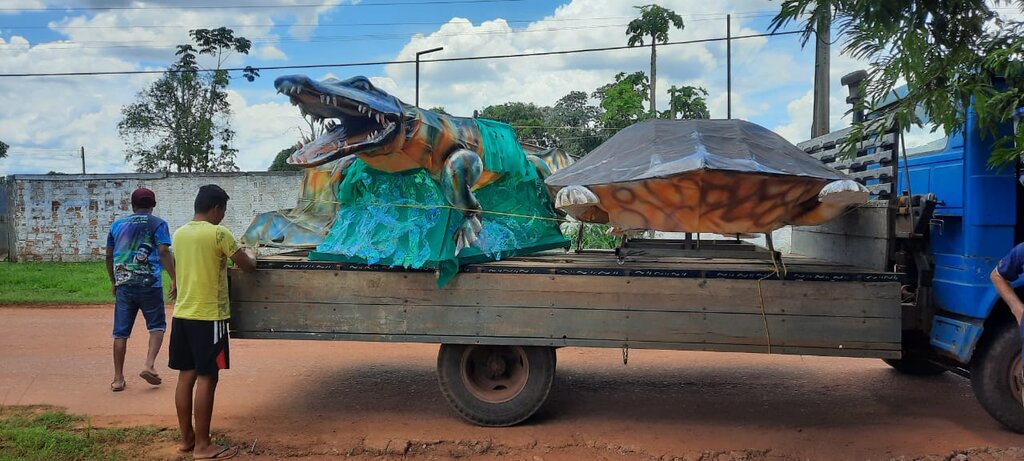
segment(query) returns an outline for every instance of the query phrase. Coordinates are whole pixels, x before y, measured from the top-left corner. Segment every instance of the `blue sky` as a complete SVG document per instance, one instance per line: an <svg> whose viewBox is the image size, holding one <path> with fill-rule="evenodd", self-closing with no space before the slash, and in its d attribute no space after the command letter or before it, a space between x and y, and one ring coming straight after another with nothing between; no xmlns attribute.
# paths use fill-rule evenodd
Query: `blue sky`
<svg viewBox="0 0 1024 461"><path fill-rule="evenodd" d="M411 59L415 51L444 45L445 50L430 56L443 58L626 45L625 24L636 14L631 5L652 2L619 0L518 0L466 3L437 3L390 0L281 0L224 0L219 2L103 0L60 1L40 0L7 0L0 7L0 73L163 69L173 61L174 44L186 42L189 28L228 26L255 43L249 56L233 56L231 65L271 66ZM134 171L134 166L124 163L123 144L115 132L121 108L158 76L133 76L0 78L0 138L12 146L10 159L0 160L0 174L74 172L81 167L73 154L84 145L89 172ZM649 50L634 50L483 61L425 63L421 69L421 106L443 106L456 115L467 115L488 105L517 100L548 106L573 89L591 92L619 72L648 71ZM764 125L795 142L806 138L810 123L813 50L801 48L797 36L737 40L733 45L733 116ZM253 84L239 78L232 82L233 126L237 132L238 164L245 170L264 170L277 151L296 142L302 122L296 110L271 87L275 76L302 72L313 77L367 75L380 87L411 103L415 94L412 64L347 68L265 71ZM697 85L707 88L713 118L725 118L725 46L723 42L659 47L659 102L663 105L669 85ZM733 35L763 33L779 3L766 0L734 0L715 2L664 0L657 3L677 11L684 19L686 29L669 33L672 41L723 37L726 13L733 13ZM842 57L833 49L832 128L844 126L845 93L838 84L839 77L864 65ZM189 9L178 4L232 6L224 9ZM62 9L67 7L90 8L100 6L138 9ZM52 11L26 11L30 8L57 8Z"/></svg>

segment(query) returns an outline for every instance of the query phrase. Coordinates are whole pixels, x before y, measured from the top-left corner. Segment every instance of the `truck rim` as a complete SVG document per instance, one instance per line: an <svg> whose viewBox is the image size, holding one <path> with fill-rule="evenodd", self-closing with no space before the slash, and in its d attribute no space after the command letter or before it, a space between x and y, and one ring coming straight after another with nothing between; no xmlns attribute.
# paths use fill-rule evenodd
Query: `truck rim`
<svg viewBox="0 0 1024 461"><path fill-rule="evenodd" d="M482 401L495 404L503 403L512 400L521 393L529 379L529 361L525 349L519 346L469 346L463 353L460 366L463 382L467 390L476 398Z"/></svg>
<svg viewBox="0 0 1024 461"><path fill-rule="evenodd" d="M1024 403L1024 394L1024 375L1022 375L1022 355L1018 352L1012 362L1010 369L1011 376L1010 377L1010 384L1012 388L1013 394L1017 401Z"/></svg>

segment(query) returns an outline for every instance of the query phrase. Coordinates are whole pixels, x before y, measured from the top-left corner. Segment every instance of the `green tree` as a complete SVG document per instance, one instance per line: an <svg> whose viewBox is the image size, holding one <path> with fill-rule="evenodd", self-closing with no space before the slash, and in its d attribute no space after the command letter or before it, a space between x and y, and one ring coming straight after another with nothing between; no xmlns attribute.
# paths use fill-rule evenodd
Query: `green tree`
<svg viewBox="0 0 1024 461"><path fill-rule="evenodd" d="M135 102L122 108L122 120L118 123L119 134L127 145L126 160L136 162L138 171L163 171L194 172L233 171L238 169L234 161L238 151L231 146L235 135L230 123L231 111L227 98L227 89L231 76L222 66L233 53L248 54L252 43L243 37L235 37L232 30L222 27L215 29L196 29L189 32L195 44L178 45L176 53L178 59L160 79L138 94ZM199 55L212 56L215 64L212 69L201 69L197 61ZM243 71L243 77L250 81L258 77L258 70L248 67Z"/></svg>
<svg viewBox="0 0 1024 461"><path fill-rule="evenodd" d="M298 166L287 163L287 159L295 152L296 148L294 147L289 147L282 150L277 153L272 163L268 169L268 171L299 171L303 168L298 167Z"/></svg>
<svg viewBox="0 0 1024 461"><path fill-rule="evenodd" d="M552 134L545 126L545 120L551 108L537 106L532 103L508 102L503 104L489 106L480 111L479 117L500 121L514 126L521 141L528 142L543 147L549 147L551 142Z"/></svg>
<svg viewBox="0 0 1024 461"><path fill-rule="evenodd" d="M771 28L777 30L792 22L802 23L804 45L815 30L815 25L824 19L835 24L844 40L843 53L870 62L867 78L863 85L866 107L880 107L897 85L906 82L906 94L887 109L889 116L855 124L854 135L877 133L882 121L893 120L904 129L920 124L919 109L930 118L934 130L942 126L947 135L965 130L967 117L966 108L972 101L981 129L996 134L1001 124L1014 119L1017 108L1024 106L1024 62L1020 58L1024 49L1024 23L1001 17L991 5L1007 3L1024 8L1024 0L989 2L985 0L938 1L930 0L833 0L826 2L811 0L783 0ZM990 164L1002 165L1016 161L1024 151L1024 130L1017 130L1012 134L1000 133Z"/></svg>
<svg viewBox="0 0 1024 461"><path fill-rule="evenodd" d="M705 119L710 118L710 113L707 107L705 98L708 94L707 90L702 87L697 87L687 86L677 87L673 85L668 92L670 98L669 103L669 109L662 113L662 118L673 119Z"/></svg>
<svg viewBox="0 0 1024 461"><path fill-rule="evenodd" d="M685 29L682 18L672 10L653 4L642 6L636 6L641 12L640 17L632 20L627 26L626 33L629 37L627 42L630 47L645 45L645 39L650 36L651 55L649 95L650 112L654 113L656 109L656 49L657 43L666 43L668 39L668 33L671 26L681 30Z"/></svg>
<svg viewBox="0 0 1024 461"><path fill-rule="evenodd" d="M548 114L547 124L553 127L553 133L556 144L570 154L576 156L582 156L595 148L606 139L602 134L600 123L601 108L590 105L588 93L581 91L572 91L557 101Z"/></svg>
<svg viewBox="0 0 1024 461"><path fill-rule="evenodd" d="M7 156L7 152L9 148L9 146L2 141L0 141L0 158L6 158Z"/></svg>
<svg viewBox="0 0 1024 461"><path fill-rule="evenodd" d="M600 117L604 127L614 130L618 130L649 117L649 113L644 108L644 102L648 99L649 89L648 77L641 71L630 74L620 73L615 76L615 82L607 84L597 89L592 96L600 100L600 107L604 110Z"/></svg>
<svg viewBox="0 0 1024 461"><path fill-rule="evenodd" d="M452 115L447 112L443 106L438 106L430 108L428 110L433 112L445 115Z"/></svg>

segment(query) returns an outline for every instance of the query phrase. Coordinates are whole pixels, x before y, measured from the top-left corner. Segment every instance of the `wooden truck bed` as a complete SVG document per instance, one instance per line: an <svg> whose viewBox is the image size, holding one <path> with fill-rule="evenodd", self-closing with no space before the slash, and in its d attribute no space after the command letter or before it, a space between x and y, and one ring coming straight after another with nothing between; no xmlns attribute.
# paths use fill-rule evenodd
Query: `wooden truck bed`
<svg viewBox="0 0 1024 461"><path fill-rule="evenodd" d="M563 253L559 251L466 267L446 288L437 289L434 272L323 262L309 262L300 253L262 258L254 275L231 270L231 336L237 338L305 339L539 346L573 346L727 351L890 358L900 358L901 328L900 284L896 274L854 268L797 257L785 258L787 274L779 281L769 260L630 256L620 265L612 252Z"/></svg>

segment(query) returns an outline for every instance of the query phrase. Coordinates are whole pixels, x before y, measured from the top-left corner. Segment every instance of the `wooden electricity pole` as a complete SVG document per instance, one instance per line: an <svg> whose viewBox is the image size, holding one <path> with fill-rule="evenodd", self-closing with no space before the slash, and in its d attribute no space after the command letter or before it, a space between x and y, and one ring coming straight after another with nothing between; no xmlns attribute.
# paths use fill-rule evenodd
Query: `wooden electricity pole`
<svg viewBox="0 0 1024 461"><path fill-rule="evenodd" d="M830 18L826 15L819 19L816 29L814 82L813 95L813 114L811 132L811 138L829 133L829 93L830 47Z"/></svg>

